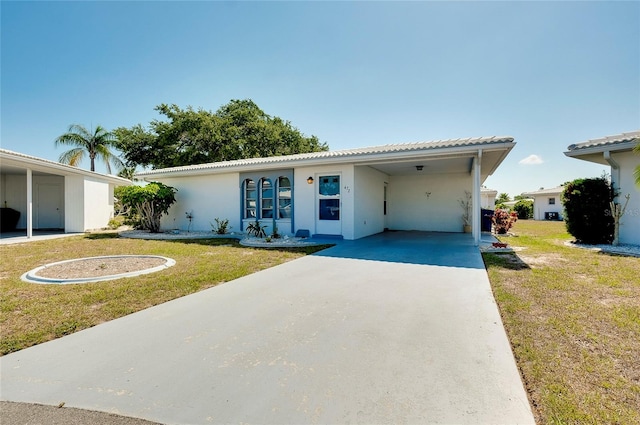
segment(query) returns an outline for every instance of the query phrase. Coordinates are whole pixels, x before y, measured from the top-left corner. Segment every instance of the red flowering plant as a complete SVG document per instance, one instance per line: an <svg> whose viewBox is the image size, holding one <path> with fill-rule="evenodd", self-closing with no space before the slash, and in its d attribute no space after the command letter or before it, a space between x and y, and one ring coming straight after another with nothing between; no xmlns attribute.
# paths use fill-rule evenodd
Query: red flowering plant
<svg viewBox="0 0 640 425"><path fill-rule="evenodd" d="M493 216L493 221L494 229L495 233L500 234L506 234L513 225L513 223L517 220L517 216L512 215L509 211L501 209L496 209Z"/></svg>

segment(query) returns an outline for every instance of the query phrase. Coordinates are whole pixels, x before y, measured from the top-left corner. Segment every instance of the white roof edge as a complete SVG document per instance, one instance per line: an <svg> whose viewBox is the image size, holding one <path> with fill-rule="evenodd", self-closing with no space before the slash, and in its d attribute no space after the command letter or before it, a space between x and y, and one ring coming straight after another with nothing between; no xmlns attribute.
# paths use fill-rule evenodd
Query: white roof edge
<svg viewBox="0 0 640 425"><path fill-rule="evenodd" d="M569 145L565 154L567 156L578 156L609 151L622 151L632 149L640 140L640 130L637 131L627 132L595 139L593 139L583 142Z"/></svg>
<svg viewBox="0 0 640 425"><path fill-rule="evenodd" d="M562 193L564 191L564 187L562 186L558 186L558 187L539 190L536 191L524 192L521 195L526 197L539 195L558 194Z"/></svg>
<svg viewBox="0 0 640 425"><path fill-rule="evenodd" d="M384 159L395 159L412 155L418 152L438 154L466 151L471 152L481 148L485 150L487 146L498 145L504 147L505 144L516 145L512 136L493 136L476 138L439 140L435 141L384 145L371 147L290 155L259 158L253 158L176 167L145 171L136 174L136 177L149 177L173 175L177 177L186 174L202 174L217 171L240 171L259 168L267 169L297 166L310 166L328 162L335 163L361 161L369 161L373 158Z"/></svg>
<svg viewBox="0 0 640 425"><path fill-rule="evenodd" d="M5 149L0 148L0 164L4 158L22 163L40 166L69 174L76 174L103 179L115 184L128 185L133 183L129 180L118 176L99 173L81 169L76 167L29 155Z"/></svg>

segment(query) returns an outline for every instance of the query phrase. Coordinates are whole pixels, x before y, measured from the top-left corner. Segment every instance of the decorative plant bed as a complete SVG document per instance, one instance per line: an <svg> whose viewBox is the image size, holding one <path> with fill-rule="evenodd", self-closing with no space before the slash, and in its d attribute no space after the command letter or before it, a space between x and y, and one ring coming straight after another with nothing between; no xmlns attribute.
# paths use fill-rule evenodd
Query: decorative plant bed
<svg viewBox="0 0 640 425"><path fill-rule="evenodd" d="M69 260L52 263L36 268L22 275L21 279L26 282L44 284L66 284L85 283L112 280L156 272L175 265L175 260L166 257L146 255L121 255L117 256L110 256L92 257Z"/></svg>

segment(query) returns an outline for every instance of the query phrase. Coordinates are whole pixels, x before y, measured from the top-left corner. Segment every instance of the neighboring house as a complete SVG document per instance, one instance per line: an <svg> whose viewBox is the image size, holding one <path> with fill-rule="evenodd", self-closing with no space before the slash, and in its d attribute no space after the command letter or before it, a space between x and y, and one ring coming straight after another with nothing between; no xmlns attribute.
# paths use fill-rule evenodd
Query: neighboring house
<svg viewBox="0 0 640 425"><path fill-rule="evenodd" d="M480 190L482 182L493 173L515 144L512 137L490 137L388 145L375 147L231 161L170 168L141 172L136 176L147 181L158 181L178 189L175 203L162 223L163 228L187 228L186 212L193 213L193 230L209 230L214 218L228 219L233 231L244 231L249 223L259 220L271 234L274 225L282 235L293 235L301 229L311 234L356 239L381 232L386 229L458 232L463 231L462 212L459 201L465 198L465 192L471 192L474 212L472 219L474 240L478 243L480 236Z"/></svg>
<svg viewBox="0 0 640 425"><path fill-rule="evenodd" d="M481 187L481 208L495 210L495 200L498 194L497 190L489 189L485 187Z"/></svg>
<svg viewBox="0 0 640 425"><path fill-rule="evenodd" d="M640 156L634 153L633 149L640 141L640 130L591 140L581 143L570 145L565 155L570 157L600 164L611 166L611 182L618 195L615 201L623 205L626 201L624 197L629 194L630 198L625 215L621 218L620 235L620 243L640 245L640 190L635 183L634 170L640 163Z"/></svg>
<svg viewBox="0 0 640 425"><path fill-rule="evenodd" d="M535 191L522 193L522 195L533 200L533 220L563 220L563 206L561 200L562 193L564 189L562 186L552 188L542 189Z"/></svg>
<svg viewBox="0 0 640 425"><path fill-rule="evenodd" d="M119 177L92 172L47 160L3 149L0 149L0 198L1 206L17 210L21 214L16 229L26 229L28 238L32 236L32 229L62 230L67 233L78 232L106 227L113 216L114 198L113 194L115 186L131 185L131 181Z"/></svg>

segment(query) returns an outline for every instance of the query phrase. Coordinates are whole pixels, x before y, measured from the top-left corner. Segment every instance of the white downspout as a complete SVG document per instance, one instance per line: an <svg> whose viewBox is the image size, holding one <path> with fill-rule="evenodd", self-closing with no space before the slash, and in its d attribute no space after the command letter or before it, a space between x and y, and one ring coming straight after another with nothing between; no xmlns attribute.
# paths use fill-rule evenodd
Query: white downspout
<svg viewBox="0 0 640 425"><path fill-rule="evenodd" d="M472 233L475 246L479 246L481 235L481 221L480 194L481 186L480 182L481 178L481 172L482 150L480 149L477 156L474 157L474 165L473 169L474 173L473 178L472 203Z"/></svg>
<svg viewBox="0 0 640 425"><path fill-rule="evenodd" d="M620 184L620 169L619 165L611 156L609 151L604 151L604 158L610 165L612 170L611 174L612 184L613 188L616 189L616 184L619 190ZM614 174L614 169L615 171L615 177Z"/></svg>
<svg viewBox="0 0 640 425"><path fill-rule="evenodd" d="M33 197L32 188L33 184L32 179L32 171L29 167L26 171L27 173L27 224L26 222L27 230L27 238L32 238L33 222L33 207L32 209L33 201Z"/></svg>

